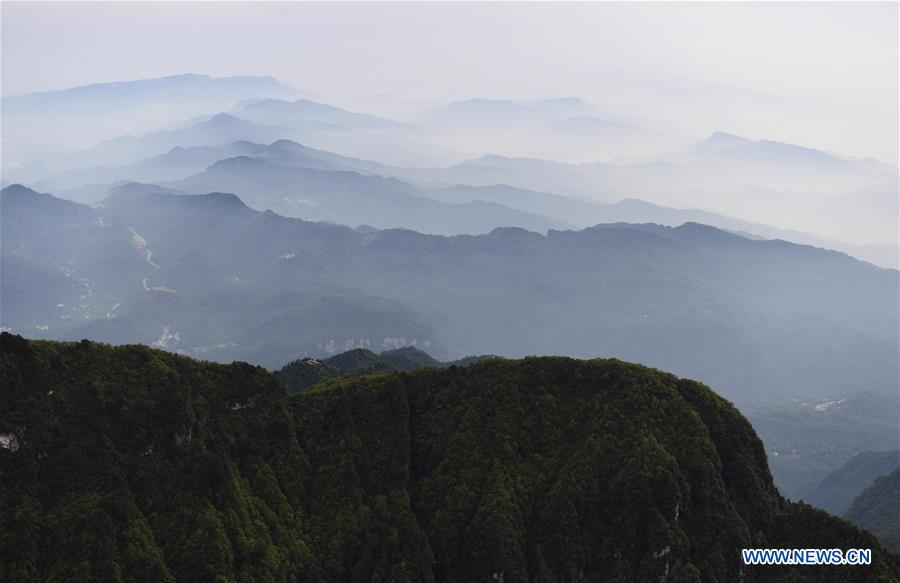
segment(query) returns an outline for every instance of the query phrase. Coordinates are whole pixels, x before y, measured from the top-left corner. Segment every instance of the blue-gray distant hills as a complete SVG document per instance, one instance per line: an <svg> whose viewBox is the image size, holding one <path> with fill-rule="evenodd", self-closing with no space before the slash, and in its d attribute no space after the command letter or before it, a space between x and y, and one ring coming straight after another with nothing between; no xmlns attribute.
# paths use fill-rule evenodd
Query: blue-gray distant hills
<svg viewBox="0 0 900 583"><path fill-rule="evenodd" d="M236 157L219 161L199 174L171 185L185 192L231 191L239 195L255 208L273 210L287 216L300 216L309 220L326 220L351 225L367 224L381 228L411 228L430 234L485 233L499 226L515 226L544 233L551 228L566 228L567 223L485 201L469 201L455 205L422 197L419 190L397 179L361 174L350 171L334 171L279 165L260 158Z"/></svg>
<svg viewBox="0 0 900 583"><path fill-rule="evenodd" d="M804 500L837 516L841 516L845 514L858 496L880 476L888 474L900 467L900 449L885 451L867 451L859 453L839 468L826 476L804 495Z"/></svg>
<svg viewBox="0 0 900 583"><path fill-rule="evenodd" d="M632 198L675 209L699 209L711 216L738 217L744 225L733 226L726 220L687 218L764 238L778 238L841 250L883 266L896 266L897 169L870 159L853 159L800 145L717 132L688 146L657 128L621 118L577 98L534 100L469 99L436 106L415 119L399 121L304 98L295 90L266 77L216 78L189 75L161 79L100 85L11 99L29 103L36 100L77 101L82 109L95 92L104 108L53 122L51 117L29 116L23 106L4 106L3 176L10 183L20 183L78 201L97 202L114 182L203 182L199 175L212 165L237 155L264 159L270 164L330 171L350 171L400 180L425 191L457 187L512 187L606 204ZM511 211L489 207L476 232L469 228L435 231L425 222L394 212L393 222L381 224L449 234L483 232L485 222L541 230L534 218L510 223ZM493 203L542 217L545 224L583 226L611 219L576 220L494 200L488 194L478 199L451 201ZM278 205L261 206L250 196L273 196L265 192L239 192L251 206L304 218L351 223L358 219L329 211L309 216ZM153 124L135 110L152 103L161 118ZM290 141L307 150L299 155L282 146ZM79 136L79 144L70 144L53 133ZM201 102L182 102L187 95L209 97ZM236 189L211 185L193 192ZM277 156L267 155L276 143L283 151ZM279 192L278 198L295 197L295 192ZM260 181L260 191L277 181ZM259 145L257 149L240 147L247 142ZM71 122L88 128L68 128Z"/></svg>
<svg viewBox="0 0 900 583"><path fill-rule="evenodd" d="M519 160L490 156L461 165L474 171L443 176L452 170L403 168L314 148L284 138L267 143L228 139L245 134L264 140L290 131L256 124L224 113L181 127L137 138L128 137L100 144L85 153L84 167L54 173L35 184L36 190L54 192L73 200L96 204L114 187L131 182L155 183L188 193L223 191L238 193L251 207L309 220L327 220L350 225L368 224L382 228L400 227L436 234L482 234L500 226L515 226L542 232L550 228L584 227L606 222L653 223L676 226L688 221L707 224L752 237L783 240L843 251L881 266L897 267L897 246L858 246L802 231L777 228L698 209L680 209L632 198L609 204L509 184L542 183L565 192L579 182L588 182L592 172L606 172L606 165L575 166L540 160ZM725 148L750 141L718 133L705 142L703 148ZM89 166L90 159L134 158L141 152L165 152L126 164ZM890 192L859 195L877 205ZM325 111L338 110L340 117L351 112L323 106ZM457 178L461 183L444 185L448 178ZM884 208L879 216L886 216L890 208ZM207 144L182 146L172 144Z"/></svg>
<svg viewBox="0 0 900 583"><path fill-rule="evenodd" d="M323 355L360 346L378 350L413 344L444 360L480 353L516 356L531 354L605 355L641 362L709 382L738 402L763 397L839 393L854 385L885 393L897 389L898 272L876 268L839 253L778 241L758 241L692 222L673 229L657 225L607 224L578 231L552 230L546 235L517 228L498 229L481 236L434 237L407 230L355 230L342 226L304 221L253 210L232 194L189 196L125 190L94 209L14 185L2 190L3 326L33 337L146 343L216 360L244 359L275 368L300 355Z"/></svg>
<svg viewBox="0 0 900 583"><path fill-rule="evenodd" d="M242 118L263 124L274 125L286 125L297 130L327 127L353 131L405 129L408 125L369 114L353 112L340 108L306 99L300 99L292 101L273 99L253 100L239 107L237 112Z"/></svg>
<svg viewBox="0 0 900 583"><path fill-rule="evenodd" d="M66 149L83 149L94 143L124 134L143 134L168 125L178 119L186 119L216 111L228 111L240 103L253 98L287 98L297 96L297 90L267 76L211 77L207 75L185 74L152 79L94 84L65 89L2 98L4 141L4 172L39 157L42 162L62 155Z"/></svg>
<svg viewBox="0 0 900 583"><path fill-rule="evenodd" d="M42 108L66 108L68 115L75 115L96 111L102 108L119 108L132 110L147 105L171 104L178 101L200 102L206 99L227 95L227 99L237 102L269 93L285 96L295 94L296 90L268 76L237 76L217 78L199 74L183 74L158 78L119 82L101 83L3 98L3 105L12 115L46 113ZM203 107L210 108L216 105L208 103Z"/></svg>

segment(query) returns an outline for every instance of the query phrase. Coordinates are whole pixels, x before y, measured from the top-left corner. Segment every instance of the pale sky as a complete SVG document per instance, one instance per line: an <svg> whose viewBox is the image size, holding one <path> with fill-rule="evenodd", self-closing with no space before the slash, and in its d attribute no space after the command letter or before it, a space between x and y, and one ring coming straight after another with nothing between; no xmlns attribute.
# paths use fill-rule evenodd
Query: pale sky
<svg viewBox="0 0 900 583"><path fill-rule="evenodd" d="M92 83L147 78L188 72L222 76L244 74L270 75L324 100L381 94L417 99L580 97L636 117L678 116L683 106L685 119L706 108L702 98L695 105L669 103L665 92L716 87L744 95L735 107L753 107L754 96L782 108L777 120L719 111L715 129L737 129L755 138L783 139L860 156L870 155L897 162L898 48L898 3L683 3L465 4L159 3L2 3L2 95L12 95Z"/></svg>

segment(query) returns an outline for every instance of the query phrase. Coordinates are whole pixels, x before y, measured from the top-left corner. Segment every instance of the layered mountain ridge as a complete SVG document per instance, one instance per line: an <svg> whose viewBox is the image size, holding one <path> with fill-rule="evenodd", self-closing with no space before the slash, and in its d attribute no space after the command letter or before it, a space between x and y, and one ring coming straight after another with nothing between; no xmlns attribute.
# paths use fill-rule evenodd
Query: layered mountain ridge
<svg viewBox="0 0 900 583"><path fill-rule="evenodd" d="M765 219L743 220L730 217L728 212L713 212L626 198L617 203L603 203L595 196L575 198L557 193L588 195L593 188L622 192L642 192L651 198L658 187L671 194L682 188L676 175L691 174L690 165L700 163L728 167L739 149L751 148L750 160L767 167L781 167L779 151L815 160L832 160L827 166L882 172L884 182L892 178L888 167L871 162L851 161L793 145L718 134L674 156L678 163L635 163L620 166L602 163L573 165L544 160L485 156L448 168L405 168L309 147L286 138L310 134L275 125L267 126L228 114L219 114L138 138L128 136L100 144L68 161L77 167L48 175L32 185L36 190L51 191L76 201L97 203L120 182L153 182L190 193L225 190L238 192L252 207L310 220L330 220L351 226L371 223L381 228L406 228L436 234L482 234L498 226L516 226L545 232L548 228L583 227L603 222L654 222L674 226L690 220L767 239L781 239L838 250L882 266L898 267L896 245L858 245L813 233L824 232L821 225L809 225L810 231L768 226ZM867 224L869 236L893 230L883 219L896 204L890 184L880 184L877 192L839 196L776 192L757 188L743 193L773 206L799 197L798 202L842 215L841 224ZM661 172L671 174L656 185L629 182L648 179ZM355 113L337 109L337 119L355 119ZM139 151L149 156L126 164L121 159L139 157ZM335 109L315 103L312 111ZM104 159L107 165L94 165Z"/></svg>
<svg viewBox="0 0 900 583"><path fill-rule="evenodd" d="M610 224L577 231L551 231L545 235L511 227L482 236L432 237L404 229L357 231L342 226L308 222L252 210L233 195L186 196L140 191L118 194L96 209L10 186L2 192L4 326L20 332L56 339L94 338L117 343L141 342L218 360L244 359L276 368L302 355L321 357L359 347L381 350L414 345L446 361L477 352L513 356L546 353L591 357L603 354L653 365L716 384L729 397L742 400L769 393L769 386L780 395L839 394L850 384L888 393L896 384L897 277L895 271L878 269L842 254L778 241L756 241L695 223L672 228L655 225ZM859 355L855 362L829 357L835 349Z"/></svg>

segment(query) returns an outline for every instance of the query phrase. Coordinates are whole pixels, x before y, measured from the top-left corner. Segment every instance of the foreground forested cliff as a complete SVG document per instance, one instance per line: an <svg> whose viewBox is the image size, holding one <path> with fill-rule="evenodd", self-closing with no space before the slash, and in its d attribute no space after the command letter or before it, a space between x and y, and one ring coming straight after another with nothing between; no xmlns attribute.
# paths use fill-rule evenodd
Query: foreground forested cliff
<svg viewBox="0 0 900 583"><path fill-rule="evenodd" d="M731 405L700 384L620 361L549 358L490 360L468 366L337 379L292 396L265 370L245 364L212 364L142 347L29 341L4 333L0 338L0 580L7 581L709 581L896 581L900 576L900 559L881 548L873 537L846 522L809 507L785 502L773 487L763 448L749 424ZM744 567L740 562L741 547L872 547L874 564L868 567Z"/></svg>

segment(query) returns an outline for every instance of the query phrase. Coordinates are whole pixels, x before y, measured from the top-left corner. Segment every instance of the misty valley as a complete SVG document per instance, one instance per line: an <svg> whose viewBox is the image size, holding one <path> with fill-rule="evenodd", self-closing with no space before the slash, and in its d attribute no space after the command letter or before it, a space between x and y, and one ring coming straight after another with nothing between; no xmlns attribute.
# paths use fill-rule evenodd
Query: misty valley
<svg viewBox="0 0 900 583"><path fill-rule="evenodd" d="M343 91L312 65L307 83L263 75L176 74L3 94L0 234L0 581L280 581L703 582L900 581L900 202L896 161L874 146L870 157L850 137L844 154L806 128L810 143L785 138L778 124L805 119L797 102L746 90L694 86L607 70L605 92L520 91L521 98L498 98L463 87L411 96ZM740 556L745 549L873 549L869 565L748 565ZM286 21L339 8L285 3ZM269 15L276 8L238 5L191 9ZM27 79L9 60L4 40L4 82ZM26 10L5 5L4 12L26 23ZM9 47L31 46L13 35Z"/></svg>

